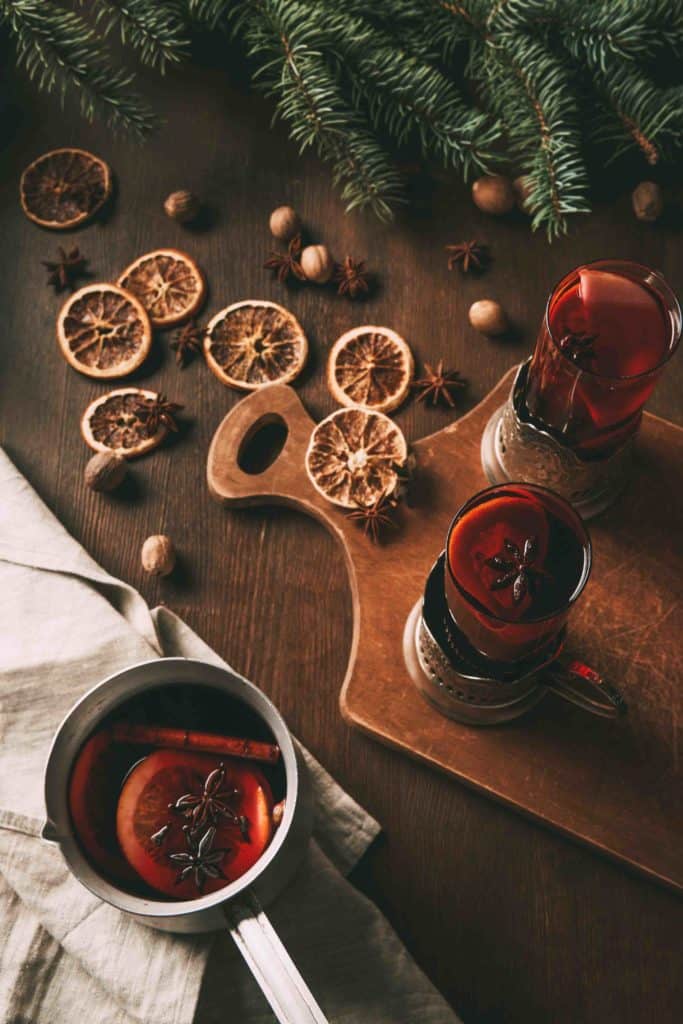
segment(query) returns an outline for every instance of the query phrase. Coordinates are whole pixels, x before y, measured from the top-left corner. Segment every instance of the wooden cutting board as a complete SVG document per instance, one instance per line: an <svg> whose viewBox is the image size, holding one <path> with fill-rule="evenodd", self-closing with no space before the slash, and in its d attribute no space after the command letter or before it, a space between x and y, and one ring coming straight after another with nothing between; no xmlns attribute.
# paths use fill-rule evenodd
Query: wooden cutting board
<svg viewBox="0 0 683 1024"><path fill-rule="evenodd" d="M595 718L549 695L527 716L499 727L475 728L447 720L424 701L409 679L402 657L402 635L408 613L421 595L429 569L443 547L448 524L461 503L487 484L480 465L479 442L488 417L507 397L515 371L511 370L479 406L462 418L412 445L419 467L413 507L401 507L398 527L377 547L340 511L319 495L307 478L304 459L313 423L293 388L274 384L245 398L226 416L213 438L208 460L208 484L213 497L227 505L285 504L301 509L323 522L343 547L353 602L353 636L340 702L344 719L373 737L458 778L462 782L675 888L683 889L683 791L680 764L683 748L683 665L681 591L683 576L683 430L668 422L646 414L638 444L636 469L628 490L611 509L589 524L594 547L593 574L571 620L569 651L589 663L621 689L630 707L627 717L616 722ZM278 430L288 435L278 457L261 473L243 471L257 434Z"/></svg>

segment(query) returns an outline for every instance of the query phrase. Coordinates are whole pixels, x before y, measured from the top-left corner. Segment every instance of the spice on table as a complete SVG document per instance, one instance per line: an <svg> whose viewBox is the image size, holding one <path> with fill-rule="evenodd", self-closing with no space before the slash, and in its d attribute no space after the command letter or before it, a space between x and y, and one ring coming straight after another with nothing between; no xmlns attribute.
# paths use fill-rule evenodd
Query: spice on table
<svg viewBox="0 0 683 1024"><path fill-rule="evenodd" d="M473 182L472 189L472 197L476 207L489 214L499 216L508 213L514 208L516 201L516 196L512 181L503 175L484 175Z"/></svg>
<svg viewBox="0 0 683 1024"><path fill-rule="evenodd" d="M58 249L58 259L54 261L41 261L48 272L47 284L54 287L55 292L59 293L68 287L73 290L74 283L81 277L87 277L86 267L89 260L81 254L77 246L67 251L61 245Z"/></svg>
<svg viewBox="0 0 683 1024"><path fill-rule="evenodd" d="M265 300L244 300L219 311L207 325L204 341L204 354L210 370L226 385L241 390L250 391L275 382L288 383L295 379L303 369L308 355L308 341L300 324L290 311L275 303Z"/></svg>
<svg viewBox="0 0 683 1024"><path fill-rule="evenodd" d="M110 451L96 453L88 462L85 468L84 476L86 485L95 492L110 492L117 488L123 481L127 472L127 461L120 453Z"/></svg>
<svg viewBox="0 0 683 1024"><path fill-rule="evenodd" d="M280 241L288 242L297 235L301 234L302 226L300 215L290 206L284 205L274 209L270 216L269 223L271 234Z"/></svg>
<svg viewBox="0 0 683 1024"><path fill-rule="evenodd" d="M73 148L60 148L42 155L27 167L22 174L20 184L20 202L25 215L42 227L57 230L69 229L83 224L97 213L110 196L112 189L112 177L110 168L103 160L84 150Z"/></svg>
<svg viewBox="0 0 683 1024"><path fill-rule="evenodd" d="M141 551L141 560L143 569L150 575L159 576L167 576L173 571L176 561L176 555L174 546L170 538L164 535L154 535L147 538L143 544Z"/></svg>
<svg viewBox="0 0 683 1024"><path fill-rule="evenodd" d="M175 191L168 195L164 203L164 212L171 218L182 224L188 224L195 220L200 212L201 206L199 198L189 190L184 189Z"/></svg>
<svg viewBox="0 0 683 1024"><path fill-rule="evenodd" d="M361 295L369 293L369 278L365 268L365 261L355 261L348 255L342 263L335 263L333 275L333 280L338 286L337 290L339 295L347 295L350 299L354 299Z"/></svg>
<svg viewBox="0 0 683 1024"><path fill-rule="evenodd" d="M389 527L396 528L393 514L397 506L397 500L392 496L383 493L370 506L360 506L346 513L346 518L361 525L365 535L370 537L373 543L377 543L385 529Z"/></svg>
<svg viewBox="0 0 683 1024"><path fill-rule="evenodd" d="M366 509L374 504L385 495L394 495L397 483L397 467L403 465L408 457L407 443L399 427L384 413L356 406L336 410L317 425L312 432L305 458L306 471L313 487L329 501L348 510Z"/></svg>
<svg viewBox="0 0 683 1024"><path fill-rule="evenodd" d="M318 244L319 245L310 245L303 249L301 256L301 268L306 279L317 284L326 284L332 277L335 266L334 260L326 246Z"/></svg>
<svg viewBox="0 0 683 1024"><path fill-rule="evenodd" d="M119 388L99 396L88 405L81 419L81 433L86 443L97 452L115 452L128 459L137 457L157 447L167 436L169 429L163 422L159 423L156 433L151 433L148 420L149 407L159 396L153 391L133 387Z"/></svg>
<svg viewBox="0 0 683 1024"><path fill-rule="evenodd" d="M657 182L645 181L637 185L632 194L632 204L636 218L645 222L654 222L661 216L664 206L662 191Z"/></svg>
<svg viewBox="0 0 683 1024"><path fill-rule="evenodd" d="M448 245L444 248L448 254L448 269L453 270L458 264L464 274L471 270L480 271L485 269L489 262L488 247L474 240L452 245Z"/></svg>
<svg viewBox="0 0 683 1024"><path fill-rule="evenodd" d="M440 359L435 368L428 363L424 363L425 376L414 382L413 387L419 391L418 400L434 406L441 403L445 404L455 409L452 393L467 386L467 381L461 377L458 370L444 370L444 360Z"/></svg>
<svg viewBox="0 0 683 1024"><path fill-rule="evenodd" d="M497 301L487 299L477 301L471 305L468 315L471 326L476 330L488 336L496 337L506 333L510 327L508 318L502 306Z"/></svg>
<svg viewBox="0 0 683 1024"><path fill-rule="evenodd" d="M141 421L145 424L148 437L155 436L162 425L167 431L178 432L178 425L175 419L175 415L184 408L181 404L168 401L164 394L160 393L151 398L140 397L138 415Z"/></svg>
<svg viewBox="0 0 683 1024"><path fill-rule="evenodd" d="M351 329L337 339L329 354L326 373L328 386L332 395L340 405L363 407L386 413L396 409L403 401L409 392L414 370L414 359L408 344L399 334L390 328L366 325Z"/></svg>
<svg viewBox="0 0 683 1024"><path fill-rule="evenodd" d="M195 355L201 352L206 329L198 325L195 320L178 330L175 338L171 343L171 347L175 352L176 363L182 369L193 359Z"/></svg>
<svg viewBox="0 0 683 1024"><path fill-rule="evenodd" d="M302 281L307 279L300 262L302 250L301 234L296 234L289 242L286 253L272 251L264 264L264 268L275 271L278 279L282 283L286 282L291 276Z"/></svg>
<svg viewBox="0 0 683 1024"><path fill-rule="evenodd" d="M148 356L152 342L152 331L149 317L144 307L137 297L118 285L102 282L87 285L72 294L63 304L57 317L57 338L62 355L72 367L87 376L100 379L124 377L137 370Z"/></svg>
<svg viewBox="0 0 683 1024"><path fill-rule="evenodd" d="M147 312L153 326L161 328L172 327L195 317L206 296L207 287L203 272L191 255L176 249L164 248L146 253L134 260L119 276L117 284L135 294Z"/></svg>

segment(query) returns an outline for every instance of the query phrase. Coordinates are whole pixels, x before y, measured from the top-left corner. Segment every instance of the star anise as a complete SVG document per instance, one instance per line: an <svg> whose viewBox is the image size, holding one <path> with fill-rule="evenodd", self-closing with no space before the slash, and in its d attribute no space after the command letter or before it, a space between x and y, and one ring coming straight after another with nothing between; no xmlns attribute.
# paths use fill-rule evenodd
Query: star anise
<svg viewBox="0 0 683 1024"><path fill-rule="evenodd" d="M204 338L206 333L205 328L201 327L194 321L185 325L181 330L177 332L175 339L171 343L171 348L176 352L176 363L181 369L185 367L195 355L201 352Z"/></svg>
<svg viewBox="0 0 683 1024"><path fill-rule="evenodd" d="M455 404L451 393L467 386L467 381L461 377L458 370L444 370L444 361L440 359L435 369L428 363L424 364L426 376L413 382L413 388L419 390L418 400L427 402L434 406L442 402L454 408Z"/></svg>
<svg viewBox="0 0 683 1024"><path fill-rule="evenodd" d="M150 836L150 839L155 845L160 847L163 844L170 829L170 823L166 823L156 832Z"/></svg>
<svg viewBox="0 0 683 1024"><path fill-rule="evenodd" d="M579 365L583 362L592 362L596 357L594 346L598 336L583 332L568 332L559 340L559 348L568 358Z"/></svg>
<svg viewBox="0 0 683 1024"><path fill-rule="evenodd" d="M180 813L188 820L192 830L201 829L205 824L216 825L222 817L238 826L244 837L248 823L246 817L236 815L230 804L239 794L238 790L224 785L226 772L225 764L220 763L218 767L210 772L203 784L199 794L189 793L182 795L174 803L169 805L169 809Z"/></svg>
<svg viewBox="0 0 683 1024"><path fill-rule="evenodd" d="M383 493L374 503L368 506L360 506L346 514L346 518L361 524L365 535L370 537L373 543L377 543L383 530L388 527L397 527L392 516L397 505L397 500L392 496Z"/></svg>
<svg viewBox="0 0 683 1024"><path fill-rule="evenodd" d="M538 553L538 545L537 538L533 536L526 539L522 551L517 544L508 539L504 539L504 553L497 554L485 560L484 564L500 573L489 585L489 590L499 590L512 586L512 594L514 603L519 603L527 593L532 592L536 584L539 575L546 574L541 570L536 569L533 565Z"/></svg>
<svg viewBox="0 0 683 1024"><path fill-rule="evenodd" d="M365 261L355 261L348 255L342 263L336 263L333 275L333 280L338 286L338 295L347 295L351 300L362 294L367 294L369 290L369 280L365 268Z"/></svg>
<svg viewBox="0 0 683 1024"><path fill-rule="evenodd" d="M144 398L140 400L140 405L138 411L138 418L144 423L148 437L153 437L162 425L171 431L178 432L178 426L175 419L175 414L182 409L182 405L168 401L165 395L160 393L153 399Z"/></svg>
<svg viewBox="0 0 683 1024"><path fill-rule="evenodd" d="M489 262L488 246L472 240L453 245L448 245L444 248L448 254L448 269L452 270L459 264L463 273L467 273L471 270L481 271L485 269Z"/></svg>
<svg viewBox="0 0 683 1024"><path fill-rule="evenodd" d="M283 283L289 279L290 275L302 281L307 280L300 263L300 257L302 249L302 241L301 234L297 234L290 240L286 254L272 251L264 264L264 268L276 271L278 280Z"/></svg>
<svg viewBox="0 0 683 1024"><path fill-rule="evenodd" d="M184 829L188 851L168 854L169 859L182 866L174 883L179 884L192 874L198 892L202 892L206 878L226 878L220 866L225 854L230 851L226 848L212 849L217 830L211 825L200 838L187 825Z"/></svg>
<svg viewBox="0 0 683 1024"><path fill-rule="evenodd" d="M61 245L58 249L59 260L55 261L41 261L48 272L47 284L54 286L55 292L60 293L67 287L73 290L74 283L78 278L87 276L86 267L89 260L82 255L76 246L67 252Z"/></svg>

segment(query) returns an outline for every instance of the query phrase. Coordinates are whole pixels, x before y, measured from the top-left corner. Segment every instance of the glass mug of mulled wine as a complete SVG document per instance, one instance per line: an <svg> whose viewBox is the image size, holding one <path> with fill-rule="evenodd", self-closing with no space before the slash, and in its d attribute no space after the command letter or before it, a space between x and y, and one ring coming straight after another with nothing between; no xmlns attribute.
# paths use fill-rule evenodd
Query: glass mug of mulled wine
<svg viewBox="0 0 683 1024"><path fill-rule="evenodd" d="M633 442L641 422L643 407L680 341L682 321L680 305L662 276L654 270L626 260L602 260L576 268L561 280L549 297L532 358L519 367L508 401L493 414L484 430L481 449L483 469L492 484L518 479L545 486L569 500L585 519L605 510L625 487L632 469Z"/></svg>
<svg viewBox="0 0 683 1024"><path fill-rule="evenodd" d="M473 496L457 512L448 531L444 569L446 605L458 633L471 648L472 656L491 666L493 676L501 671L499 667L531 662L556 645L572 608L584 589L591 570L591 542L583 522L571 505L553 492L539 486L512 483L491 487Z"/></svg>
<svg viewBox="0 0 683 1024"><path fill-rule="evenodd" d="M664 367L678 346L681 334L681 310L675 295L659 272L627 260L600 260L573 270L562 279L550 295L527 376L523 402L530 417L552 432L582 460L607 458L638 430L644 405L652 393Z"/></svg>

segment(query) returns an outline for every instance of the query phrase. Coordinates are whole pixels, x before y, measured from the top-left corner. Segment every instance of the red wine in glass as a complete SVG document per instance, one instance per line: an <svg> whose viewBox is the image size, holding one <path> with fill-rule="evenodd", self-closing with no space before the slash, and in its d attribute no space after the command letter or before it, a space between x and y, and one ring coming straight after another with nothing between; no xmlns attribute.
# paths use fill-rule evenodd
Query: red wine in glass
<svg viewBox="0 0 683 1024"><path fill-rule="evenodd" d="M493 661L507 664L533 657L550 646L566 623L570 609L581 593L589 576L591 561L590 539L581 519L566 501L548 490L532 485L504 484L479 492L459 510L449 530L445 571L445 588L448 607L456 626L477 653Z"/></svg>
<svg viewBox="0 0 683 1024"><path fill-rule="evenodd" d="M644 404L651 395L663 367L679 343L681 331L681 313L678 302L660 274L629 261L604 260L578 268L564 278L551 294L528 373L525 395L525 412L541 427L549 430L583 459L602 458L612 453L638 428Z"/></svg>

